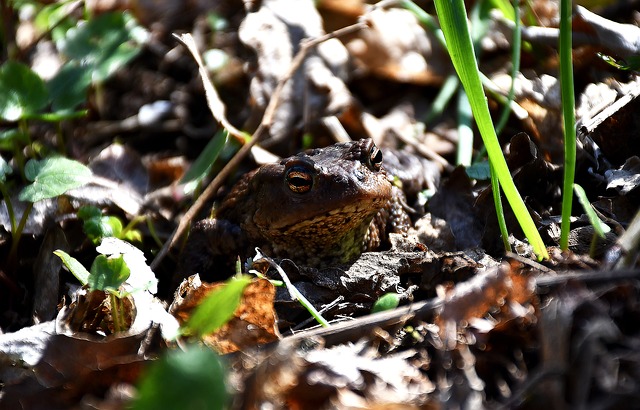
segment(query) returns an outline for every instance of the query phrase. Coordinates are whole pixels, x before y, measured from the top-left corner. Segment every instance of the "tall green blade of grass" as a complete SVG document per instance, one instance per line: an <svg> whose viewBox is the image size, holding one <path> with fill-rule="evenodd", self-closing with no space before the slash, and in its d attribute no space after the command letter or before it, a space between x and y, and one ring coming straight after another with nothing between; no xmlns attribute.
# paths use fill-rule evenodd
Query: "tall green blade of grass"
<svg viewBox="0 0 640 410"><path fill-rule="evenodd" d="M436 9L446 41L448 50L455 68L468 95L475 118L489 156L490 161L506 197L538 258L548 258L548 253L531 217L513 182L494 129L488 108L475 58L468 27L466 12L462 0L435 0Z"/></svg>
<svg viewBox="0 0 640 410"><path fill-rule="evenodd" d="M573 79L572 50L572 29L571 25L572 5L571 0L561 0L560 11L560 40L559 44L561 92L564 126L564 173L560 246L562 250L568 250L568 244L572 206L576 153L575 111L574 112L575 101Z"/></svg>
<svg viewBox="0 0 640 410"><path fill-rule="evenodd" d="M515 24L512 40L512 59L511 84L507 100L499 119L495 127L496 133L498 136L506 124L511 110L510 103L514 100L515 92L515 84L517 75L520 69L521 41L521 32L520 21L519 4L518 0L514 0L511 11L506 6L506 2L495 2L503 7L498 7L506 17L512 17ZM494 189L493 192L494 201L496 208L498 222L504 246L506 251L511 252L512 250L509 241L507 228L502 205L501 193L499 189ZM491 181L493 187L497 187L499 182L492 166ZM513 16L508 15L512 10Z"/></svg>

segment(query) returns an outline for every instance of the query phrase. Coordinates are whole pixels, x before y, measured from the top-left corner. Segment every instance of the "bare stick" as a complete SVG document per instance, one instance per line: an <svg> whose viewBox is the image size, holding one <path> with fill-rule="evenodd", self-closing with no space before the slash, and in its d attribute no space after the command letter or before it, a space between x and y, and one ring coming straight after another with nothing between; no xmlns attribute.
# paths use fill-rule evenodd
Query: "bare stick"
<svg viewBox="0 0 640 410"><path fill-rule="evenodd" d="M226 107L220 98L212 83L208 77L208 73L205 67L192 35L189 33L178 35L174 33L173 37L179 41L189 50L197 64L204 88L208 106L215 119L232 135L242 142L246 141L247 134L239 130L228 121L226 117Z"/></svg>

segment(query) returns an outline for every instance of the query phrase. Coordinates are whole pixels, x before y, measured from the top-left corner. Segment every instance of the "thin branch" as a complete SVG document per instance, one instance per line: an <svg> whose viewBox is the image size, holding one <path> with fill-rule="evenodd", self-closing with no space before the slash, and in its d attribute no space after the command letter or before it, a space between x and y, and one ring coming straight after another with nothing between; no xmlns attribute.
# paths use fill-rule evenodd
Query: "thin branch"
<svg viewBox="0 0 640 410"><path fill-rule="evenodd" d="M229 133L243 143L247 135L238 129L229 122L226 117L226 107L220 98L215 88L209 79L207 70L191 34L189 33L178 35L174 33L173 36L187 48L192 55L198 66L199 73L202 79L208 106L213 116Z"/></svg>

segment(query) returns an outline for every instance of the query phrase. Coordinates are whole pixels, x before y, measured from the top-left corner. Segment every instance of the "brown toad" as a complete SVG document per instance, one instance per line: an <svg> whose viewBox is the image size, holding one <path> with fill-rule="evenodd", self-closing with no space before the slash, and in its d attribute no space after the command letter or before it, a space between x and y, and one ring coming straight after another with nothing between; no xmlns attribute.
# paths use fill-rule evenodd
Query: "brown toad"
<svg viewBox="0 0 640 410"><path fill-rule="evenodd" d="M388 230L403 232L408 228L410 221L402 206L404 196L401 190L393 185L382 164L382 153L369 138L306 151L272 164L266 164L244 176L234 187L220 205L214 218L200 221L193 226L182 260L184 274L209 273L218 278L230 275L228 262L240 255L242 261L254 254L254 248L258 247L268 256L290 259L304 266L318 267L345 263L355 260L363 251L377 249Z"/></svg>

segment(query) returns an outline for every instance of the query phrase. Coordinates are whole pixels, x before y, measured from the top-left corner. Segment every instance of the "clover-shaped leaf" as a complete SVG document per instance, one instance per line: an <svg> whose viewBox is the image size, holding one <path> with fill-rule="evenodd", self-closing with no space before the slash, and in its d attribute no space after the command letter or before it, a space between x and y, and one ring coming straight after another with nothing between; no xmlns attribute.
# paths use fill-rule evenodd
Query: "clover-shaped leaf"
<svg viewBox="0 0 640 410"><path fill-rule="evenodd" d="M79 187L89 182L92 175L91 170L77 161L68 159L63 157L51 157L39 161L33 159L27 162L25 166L25 177L33 183L24 188L19 195L19 199L23 201L36 202L45 199L56 197L66 192L71 189Z"/></svg>

